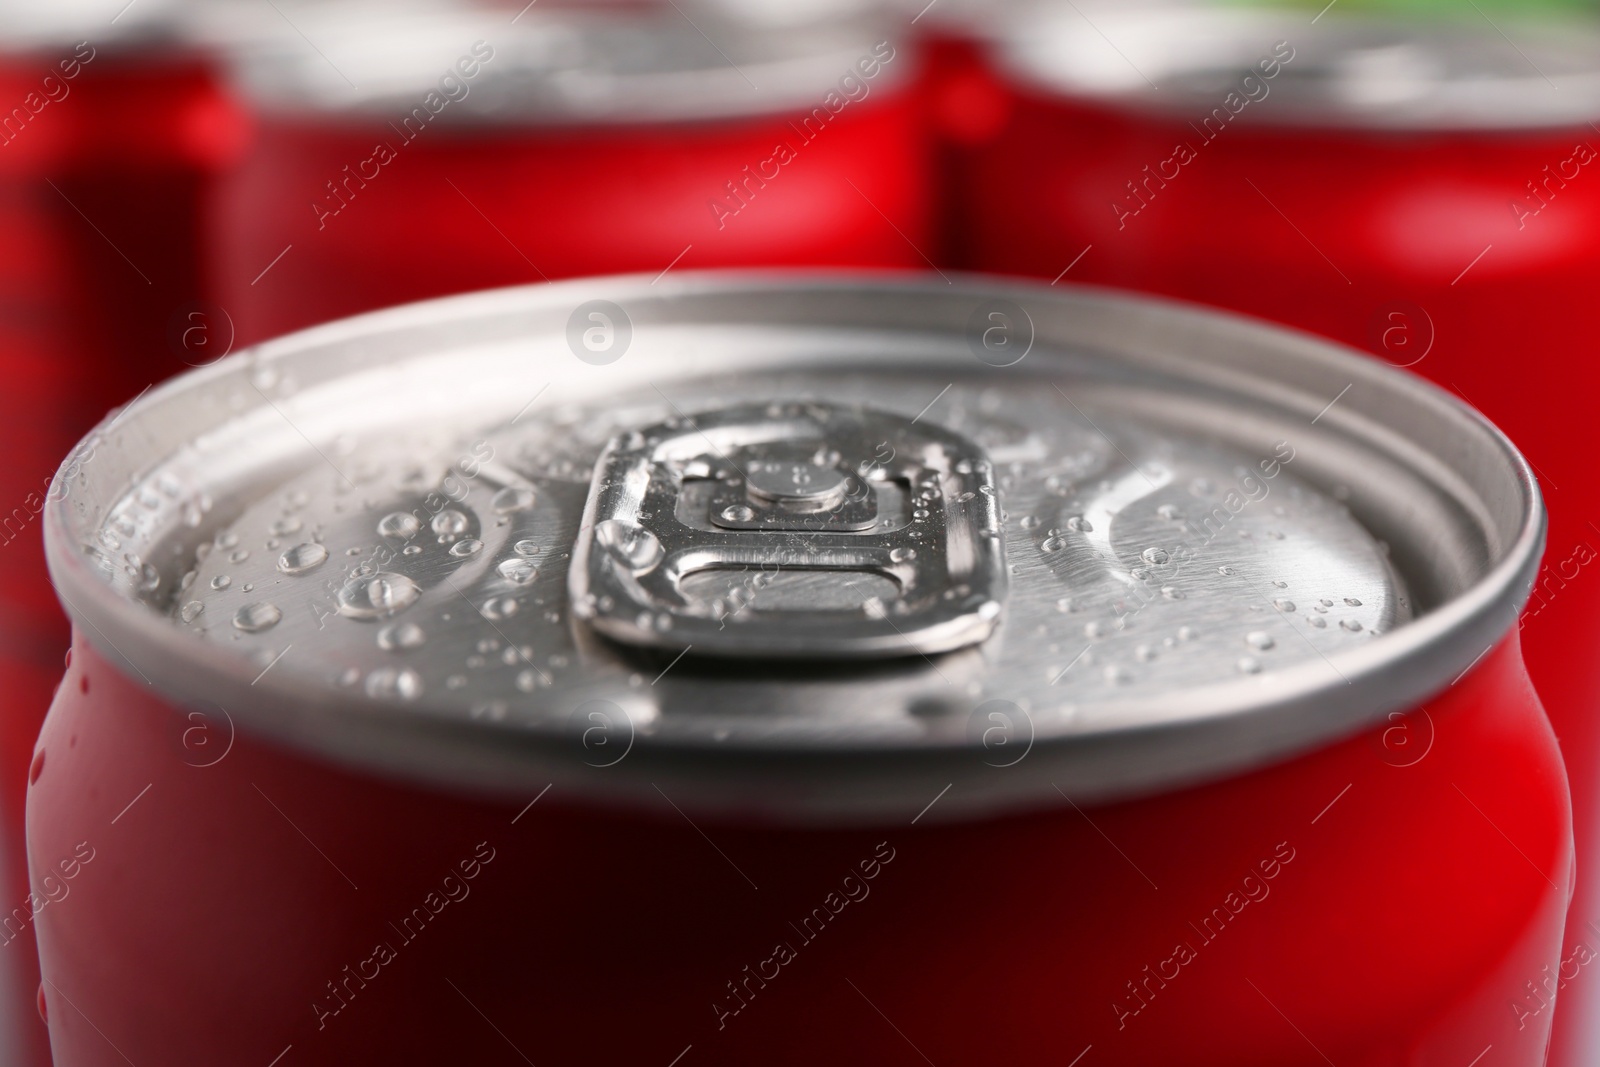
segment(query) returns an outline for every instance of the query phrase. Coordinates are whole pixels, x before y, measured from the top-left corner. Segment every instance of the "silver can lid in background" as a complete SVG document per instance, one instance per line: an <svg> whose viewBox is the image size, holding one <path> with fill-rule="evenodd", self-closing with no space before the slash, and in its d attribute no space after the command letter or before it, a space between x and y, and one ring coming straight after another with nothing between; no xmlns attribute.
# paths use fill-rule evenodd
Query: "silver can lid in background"
<svg viewBox="0 0 1600 1067"><path fill-rule="evenodd" d="M118 54L152 53L167 57L180 48L184 37L178 28L184 14L185 0L52 0L42 3L35 0L0 0L0 54L28 54L42 64L41 78L55 62L73 58L75 46L86 42L98 52L108 50Z"/></svg>
<svg viewBox="0 0 1600 1067"><path fill-rule="evenodd" d="M870 6L782 5L766 19L754 18L744 5L707 0L657 5L592 4L515 6L412 0L398 5L367 0L261 6L245 0L201 18L193 33L220 49L233 82L246 100L269 114L317 115L321 121L379 118L398 123L418 107L449 108L452 126L679 122L767 115L824 107L830 93L861 100L908 82L914 64L905 34L886 27ZM858 66L865 60L873 74L864 78Z"/></svg>
<svg viewBox="0 0 1600 1067"><path fill-rule="evenodd" d="M1408 129L1507 130L1585 125L1600 115L1600 24L1592 18L1504 18L1496 24L1474 13L1452 18L1413 18L1285 8L1176 3L1142 4L1094 11L1092 23L1076 12L1042 4L1012 18L994 36L999 61L1019 82L1062 96L1096 100L1198 124L1217 108L1228 119L1241 114L1252 125Z"/></svg>
<svg viewBox="0 0 1600 1067"><path fill-rule="evenodd" d="M1348 734L1445 687L1513 626L1543 545L1543 510L1525 462L1483 418L1428 384L1322 341L1238 318L1099 291L963 280L953 286L879 277L762 273L587 280L477 294L384 311L276 340L163 385L95 433L58 474L46 515L52 575L87 639L180 703L225 708L240 725L345 762L469 789L525 794L552 781L619 804L664 791L683 806L789 820L857 820L913 814L948 782L942 818L1019 806L1133 795L1242 771Z"/></svg>

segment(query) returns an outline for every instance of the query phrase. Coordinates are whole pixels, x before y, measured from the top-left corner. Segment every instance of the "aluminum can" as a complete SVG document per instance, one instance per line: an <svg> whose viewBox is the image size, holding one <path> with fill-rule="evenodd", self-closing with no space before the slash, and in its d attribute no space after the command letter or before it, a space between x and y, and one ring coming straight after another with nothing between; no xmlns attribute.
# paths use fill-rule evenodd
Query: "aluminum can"
<svg viewBox="0 0 1600 1067"><path fill-rule="evenodd" d="M214 270L240 337L252 340L396 302L491 286L626 270L660 272L697 267L814 264L922 267L930 238L914 46L863 12L827 18L779 5L767 14L789 21L760 25L733 7L658 5L528 9L426 5L403 9L345 4L297 12L296 25L321 44L321 56L285 30L279 42L255 40L232 51L233 80L256 114L258 133L251 156L219 191L213 214Z"/></svg>
<svg viewBox="0 0 1600 1067"><path fill-rule="evenodd" d="M1585 570L1599 548L1600 486L1582 440L1593 373L1579 353L1587 343L1586 294L1600 279L1600 184L1589 180L1600 100L1597 36L1590 23L1523 24L1504 16L1440 22L1340 18L1338 8L1326 13L1196 10L1097 14L1092 28L1076 18L1018 24L991 58L1013 91L1007 129L971 154L978 219L969 235L984 269L1120 285L1244 311L1333 336L1435 381L1484 411L1515 440L1538 472L1551 502L1550 550L1522 624L1529 665L1562 743L1572 781L1579 861L1600 862L1600 672L1590 651L1600 639L1600 587ZM1560 971L1547 978L1566 1004L1552 1063L1591 1063L1600 1052L1600 981L1577 977L1600 947L1600 879L1581 876Z"/></svg>
<svg viewBox="0 0 1600 1067"><path fill-rule="evenodd" d="M1319 340L1241 319L1087 289L860 274L678 272L505 289L392 309L269 342L153 390L106 430L46 513L50 560L79 637L29 771L28 840L48 1017L56 1067L135 1062L829 1062L1317 1064L1542 1063L1551 1014L1506 1011L1557 960L1571 877L1570 811L1559 751L1521 662L1515 620L1543 544L1543 512L1531 471L1489 422L1435 387Z"/></svg>

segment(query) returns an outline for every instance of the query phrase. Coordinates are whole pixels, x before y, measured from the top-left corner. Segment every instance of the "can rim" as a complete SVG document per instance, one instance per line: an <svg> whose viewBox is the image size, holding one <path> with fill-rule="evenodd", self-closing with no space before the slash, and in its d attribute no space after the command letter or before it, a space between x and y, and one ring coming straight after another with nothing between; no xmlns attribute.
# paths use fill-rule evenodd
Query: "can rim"
<svg viewBox="0 0 1600 1067"><path fill-rule="evenodd" d="M1197 337L1206 367L1259 352L1315 372L1321 383L1352 382L1441 418L1454 430L1472 434L1502 468L1517 517L1500 535L1500 557L1464 591L1370 643L1333 654L1345 686L1335 686L1315 663L1275 672L1274 696L1240 707L1237 690L1215 687L1088 738L1069 736L1041 741L1037 757L997 780L975 778L962 750L872 750L831 759L826 790L815 785L814 751L724 751L646 746L621 775L601 781L552 757L534 738L522 743L456 723L378 715L320 687L279 678L271 692L252 688L256 667L243 655L199 654L196 640L111 586L78 550L66 463L52 482L44 522L49 569L59 596L84 638L179 705L224 705L250 729L342 764L499 795L554 779L602 802L626 803L665 780L686 807L811 822L872 820L932 795L928 784L962 780L965 792L940 818L1050 803L1059 782L1085 802L1161 791L1271 763L1341 738L1453 685L1511 631L1536 575L1547 523L1533 471L1507 438L1483 416L1441 389L1321 338L1236 315L1088 286L1065 287L968 276L959 278L959 294L1044 301L1071 317L1100 307L1106 320L1082 345L1117 346L1115 327L1136 323L1156 365L1179 368L1193 362ZM665 281L637 275L492 290L386 309L278 338L162 385L108 418L84 440L91 447L112 447L111 431L127 414L181 402L192 389L248 374L261 362L307 358L330 346L373 343L425 324L434 328L538 308L568 308L589 298L687 300L698 296L777 294L790 299L839 292L934 300L952 291L920 274L775 271L686 273ZM1330 421L1360 425L1364 389L1356 389Z"/></svg>
<svg viewBox="0 0 1600 1067"><path fill-rule="evenodd" d="M433 39L459 28L462 48L489 43L498 53L453 107L451 123L458 135L489 129L636 125L738 120L782 116L798 108L823 107L842 77L856 77L856 64L880 44L892 44L895 53L872 75L869 94L898 95L915 82L917 42L896 36L880 19L856 16L837 24L810 23L784 31L730 20L722 25L707 24L713 34L765 44L781 43L789 51L744 56L734 44L711 44L721 58L713 65L636 72L600 71L583 84L554 91L555 79L539 93L529 90L529 73L571 77L572 70L544 70L537 54L563 34L575 40L648 30L648 25L629 25L629 18L688 19L682 12L593 12L555 9L540 21L513 25L487 24L484 11L461 11L424 4L409 8L384 24L386 32ZM228 81L254 108L277 119L312 119L324 123L354 123L405 115L436 88L430 81L452 73L447 66L360 77L360 90L320 59L303 55L297 38L248 40L211 33L222 38L218 50ZM694 21L679 26L685 40L710 40ZM484 94L496 91L499 99L485 108Z"/></svg>
<svg viewBox="0 0 1600 1067"><path fill-rule="evenodd" d="M1331 35L1334 49L1406 49L1419 41L1510 47L1528 64L1525 73L1515 77L1438 77L1434 82L1448 90L1436 97L1406 96L1367 99L1326 97L1269 103L1271 80L1262 81L1261 105L1249 108L1251 126L1273 131L1296 128L1371 131L1444 131L1481 132L1566 129L1589 125L1600 112L1600 65L1592 63L1581 73L1557 72L1559 87L1525 53L1555 44L1570 45L1572 37L1600 42L1595 22L1532 16L1507 25L1512 37L1499 32L1500 26L1465 19L1425 21L1401 16L1386 18L1368 13L1329 13L1314 25L1288 22L1285 9L1260 6L1217 8L1156 3L1095 13L1103 34L1073 25L1093 47L1116 39L1127 49L1133 21L1187 42L1182 62L1172 62L1165 75L1198 69L1194 52L1206 42L1220 53L1219 65L1235 71L1233 89L1238 90L1239 76L1257 74L1252 65L1279 44L1322 46ZM999 65L1028 90L1056 99L1113 104L1142 115L1176 121L1199 120L1210 106L1222 110L1229 86L1203 98L1194 93L1156 91L1164 72L1152 66L1135 75L1124 67L1125 85L1097 85L1064 68L1050 42L1049 28L1069 22L1064 15L1038 9L996 34L991 47ZM1158 47L1146 64L1169 58Z"/></svg>

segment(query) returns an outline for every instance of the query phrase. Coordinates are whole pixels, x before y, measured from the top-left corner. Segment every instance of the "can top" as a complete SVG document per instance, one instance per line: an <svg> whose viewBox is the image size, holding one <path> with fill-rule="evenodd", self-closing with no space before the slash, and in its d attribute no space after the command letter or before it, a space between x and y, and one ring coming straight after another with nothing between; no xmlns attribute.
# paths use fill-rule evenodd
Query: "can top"
<svg viewBox="0 0 1600 1067"><path fill-rule="evenodd" d="M821 107L830 93L859 98L905 80L911 62L882 62L904 43L888 43L876 19L861 5L845 5L838 17L813 17L804 5L778 5L767 19L755 19L739 4L607 5L513 7L416 1L400 5L362 0L296 8L292 24L272 13L256 19L214 18L198 34L222 43L233 82L251 102L267 112L319 116L322 121L382 118L398 124L417 109L432 114L449 107L452 125L645 123L723 119ZM865 79L857 66L865 60L873 72Z"/></svg>
<svg viewBox="0 0 1600 1067"><path fill-rule="evenodd" d="M1214 128L1248 111L1250 124L1348 128L1489 130L1581 126L1600 116L1600 35L1593 20L1557 20L1419 19L1328 11L1317 17L1303 9L1162 4L1095 11L1093 23L1075 13L1039 8L1009 23L997 47L1002 62L1020 81L1053 94L1106 101L1200 125L1209 117Z"/></svg>
<svg viewBox="0 0 1600 1067"><path fill-rule="evenodd" d="M1533 576L1544 530L1537 489L1521 457L1486 420L1428 384L1324 342L1243 319L1091 290L963 280L953 286L877 276L677 274L501 290L392 309L272 341L167 383L103 424L62 466L47 506L47 542L54 581L85 637L172 698L339 760L470 789L522 792L556 781L617 802L666 791L681 805L818 821L914 813L943 785L956 781L941 816L1155 791L1256 766L1349 733L1446 686L1510 629Z"/></svg>
<svg viewBox="0 0 1600 1067"><path fill-rule="evenodd" d="M65 50L65 55L40 57L51 60L68 58L74 45L84 41L98 49L109 47L131 50L161 47L169 50L175 39L173 24L181 15L182 0L75 0L51 0L46 4L29 0L0 0L0 53L33 53Z"/></svg>

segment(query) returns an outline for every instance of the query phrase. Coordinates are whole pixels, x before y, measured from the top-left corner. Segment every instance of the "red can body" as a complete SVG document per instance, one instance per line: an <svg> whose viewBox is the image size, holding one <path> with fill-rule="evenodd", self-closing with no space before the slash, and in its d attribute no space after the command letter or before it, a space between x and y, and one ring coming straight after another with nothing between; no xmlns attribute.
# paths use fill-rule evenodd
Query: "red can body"
<svg viewBox="0 0 1600 1067"><path fill-rule="evenodd" d="M697 122L448 128L449 112L421 134L374 119L366 125L330 124L312 117L263 116L253 152L218 192L212 217L213 261L221 302L247 341L386 305L472 289L607 272L764 265L848 265L922 268L921 248L929 247L929 196L917 95L891 86L849 105L823 125L810 112ZM912 65L916 58L903 48L894 62Z"/></svg>
<svg viewBox="0 0 1600 1067"><path fill-rule="evenodd" d="M1579 159L1594 159L1595 133L1590 127L1505 132L1305 129L1251 121L1248 112L1211 139L1180 118L1135 113L1018 88L1004 133L972 154L978 215L968 235L983 269L1098 282L1187 298L1288 323L1351 343L1425 376L1480 408L1515 440L1539 473L1549 501L1551 531L1545 567L1522 622L1529 669L1554 723L1571 774L1580 861L1600 857L1600 676L1592 650L1600 639L1600 586L1585 570L1600 548L1600 482L1582 434L1596 380L1585 308L1600 275L1600 187ZM1565 993L1555 1062L1577 1064L1600 1044L1594 1029L1600 982L1574 978L1577 988ZM1600 917L1600 879L1581 877L1570 924L1568 954L1600 948L1591 923Z"/></svg>
<svg viewBox="0 0 1600 1067"><path fill-rule="evenodd" d="M1562 763L1512 637L1436 700L1385 727L1267 770L1139 801L943 826L932 820L850 829L790 829L686 818L664 799L657 811L603 813L553 793L502 803L469 800L344 771L234 733L224 715L186 712L115 669L81 636L33 761L29 837L47 1006L56 1064L268 1062L585 1062L813 1063L826 1061L1044 1063L1312 1064L1542 1064L1551 1015L1543 984L1557 965L1572 855Z"/></svg>

